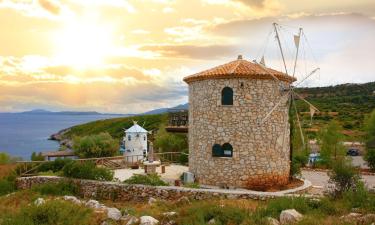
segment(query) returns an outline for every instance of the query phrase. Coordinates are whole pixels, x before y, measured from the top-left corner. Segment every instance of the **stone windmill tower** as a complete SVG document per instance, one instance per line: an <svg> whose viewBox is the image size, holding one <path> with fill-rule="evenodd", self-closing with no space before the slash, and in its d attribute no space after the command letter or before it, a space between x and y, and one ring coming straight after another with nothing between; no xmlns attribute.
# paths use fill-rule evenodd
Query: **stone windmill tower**
<svg viewBox="0 0 375 225"><path fill-rule="evenodd" d="M288 113L289 105L288 98L282 98L296 79L286 74L243 59L241 55L236 60L184 78L189 87L189 169L202 184L207 185L252 188L264 188L276 185L282 185L288 183L290 169L289 120ZM263 121L266 115L268 119Z"/></svg>

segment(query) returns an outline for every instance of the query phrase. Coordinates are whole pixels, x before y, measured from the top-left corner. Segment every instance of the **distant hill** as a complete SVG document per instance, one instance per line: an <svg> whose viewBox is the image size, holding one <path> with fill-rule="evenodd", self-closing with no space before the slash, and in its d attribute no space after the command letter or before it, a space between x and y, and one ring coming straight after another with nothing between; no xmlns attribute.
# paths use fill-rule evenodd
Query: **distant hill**
<svg viewBox="0 0 375 225"><path fill-rule="evenodd" d="M168 112L168 110L175 109L186 109L187 111L188 107L188 103L184 103L186 104L181 104L177 106L169 108L163 108L155 109L141 114L149 115L154 114L159 114Z"/></svg>
<svg viewBox="0 0 375 225"><path fill-rule="evenodd" d="M22 114L45 114L64 115L110 115L127 116L131 116L135 114L123 114L105 113L101 113L94 111L63 111L55 112L42 109L34 109L34 110L22 112L19 113Z"/></svg>

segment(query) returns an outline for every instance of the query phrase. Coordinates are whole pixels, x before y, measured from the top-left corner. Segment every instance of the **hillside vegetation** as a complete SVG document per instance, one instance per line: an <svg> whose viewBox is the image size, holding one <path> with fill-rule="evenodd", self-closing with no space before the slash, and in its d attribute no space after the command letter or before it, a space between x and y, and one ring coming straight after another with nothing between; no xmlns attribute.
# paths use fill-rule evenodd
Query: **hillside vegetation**
<svg viewBox="0 0 375 225"><path fill-rule="evenodd" d="M63 138L71 139L75 136L85 136L94 134L98 134L102 132L107 132L114 138L120 140L124 135L124 130L132 126L133 125L133 121L137 121L139 125L144 127L145 129L149 131L157 129L163 124L167 124L167 114L159 114L155 115L143 115L127 117L116 118L110 119L100 120L84 124L71 127L68 131L63 134Z"/></svg>
<svg viewBox="0 0 375 225"><path fill-rule="evenodd" d="M334 86L310 88L299 88L295 91L318 108L321 111L315 115L312 124L310 124L310 115L307 113L300 113L303 117L303 124L304 128L313 128L310 130L318 130L325 125L331 120L334 119L343 127L345 136L347 140L363 140L364 130L363 123L365 118L375 107L375 97L374 93L375 89L375 82L369 82L371 83L359 84L345 84ZM297 100L297 107L299 112L308 112L309 108L307 104L300 100ZM308 136L313 137L316 136L312 131Z"/></svg>

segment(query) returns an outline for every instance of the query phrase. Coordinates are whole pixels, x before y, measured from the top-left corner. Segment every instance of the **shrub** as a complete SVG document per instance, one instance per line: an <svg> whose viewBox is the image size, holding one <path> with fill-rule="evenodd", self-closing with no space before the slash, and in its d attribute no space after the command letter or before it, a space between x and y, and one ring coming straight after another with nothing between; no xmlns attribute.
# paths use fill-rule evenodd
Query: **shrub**
<svg viewBox="0 0 375 225"><path fill-rule="evenodd" d="M368 147L366 154L364 158L366 160L367 164L371 169L373 171L375 171L375 149L369 148Z"/></svg>
<svg viewBox="0 0 375 225"><path fill-rule="evenodd" d="M33 152L31 156L31 160L34 161L43 161L44 159L44 157L40 151L39 153Z"/></svg>
<svg viewBox="0 0 375 225"><path fill-rule="evenodd" d="M44 172L51 171L55 173L62 170L64 167L66 165L72 162L72 159L68 159L57 158L56 160L52 161L48 161L44 163L38 168L38 172Z"/></svg>
<svg viewBox="0 0 375 225"><path fill-rule="evenodd" d="M8 194L14 192L16 190L16 186L15 182L16 176L12 174L13 175L10 175L1 179L0 180L0 196Z"/></svg>
<svg viewBox="0 0 375 225"><path fill-rule="evenodd" d="M112 138L112 136L108 133L101 133L99 134L91 135L83 137L78 137L74 138L74 142L73 147L75 154L81 157L81 158L104 157L108 157L116 155L119 151L119 146L120 148L118 141Z"/></svg>
<svg viewBox="0 0 375 225"><path fill-rule="evenodd" d="M131 184L141 184L155 186L168 186L168 184L159 178L161 177L156 174L146 175L134 174L133 176L128 179L124 181L124 183Z"/></svg>
<svg viewBox="0 0 375 225"><path fill-rule="evenodd" d="M113 171L110 170L106 168L98 168L94 163L90 162L82 162L84 163L76 162L72 161L64 166L63 171L63 175L67 177L75 178L80 179L85 179L98 180L109 181L113 180Z"/></svg>
<svg viewBox="0 0 375 225"><path fill-rule="evenodd" d="M332 121L323 129L322 129L319 135L320 151L321 161L320 163L330 166L332 163L333 159L336 160L339 158L342 158L345 154L345 149L342 143L343 137L341 133L342 128L341 127L337 121Z"/></svg>
<svg viewBox="0 0 375 225"><path fill-rule="evenodd" d="M43 195L60 195L58 196L67 195L78 195L79 193L79 188L77 185L70 181L60 181L57 183L48 183L35 186L33 186L32 190L36 192L38 192Z"/></svg>
<svg viewBox="0 0 375 225"><path fill-rule="evenodd" d="M344 192L343 195L343 200L348 209L356 208L360 208L367 209L371 211L375 211L375 196L370 194L367 190L363 182L359 181L358 182L355 189L348 189L350 190Z"/></svg>
<svg viewBox="0 0 375 225"><path fill-rule="evenodd" d="M10 159L10 157L7 153L1 152L0 153L0 165L6 164L9 163Z"/></svg>
<svg viewBox="0 0 375 225"><path fill-rule="evenodd" d="M91 224L91 218L92 210L87 208L82 207L69 202L57 200L48 201L44 204L39 206L31 205L21 208L20 212L14 215L7 216L3 219L2 224L5 225L46 225L55 224L74 225L78 224L82 225Z"/></svg>
<svg viewBox="0 0 375 225"><path fill-rule="evenodd" d="M329 176L330 178L329 182L335 185L332 190L329 190L332 197L336 198L341 196L343 192L348 191L352 189L354 190L359 182L360 177L358 169L353 166L350 160L346 159L342 159L334 162L332 167L332 171L329 172Z"/></svg>
<svg viewBox="0 0 375 225"><path fill-rule="evenodd" d="M3 152L0 152L0 165L8 164L10 163L14 163L14 162L22 160L22 158L20 157L15 157L11 156L7 153Z"/></svg>

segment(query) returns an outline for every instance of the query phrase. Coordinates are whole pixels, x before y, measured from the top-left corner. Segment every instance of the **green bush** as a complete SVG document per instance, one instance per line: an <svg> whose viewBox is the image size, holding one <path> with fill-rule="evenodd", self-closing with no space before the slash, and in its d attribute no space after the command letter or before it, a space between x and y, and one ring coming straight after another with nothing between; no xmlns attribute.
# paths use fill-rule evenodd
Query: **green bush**
<svg viewBox="0 0 375 225"><path fill-rule="evenodd" d="M98 168L94 163L90 162L78 162L72 161L64 166L63 171L63 176L68 177L80 179L85 179L96 180L109 181L113 180L113 171L110 170L106 168Z"/></svg>
<svg viewBox="0 0 375 225"><path fill-rule="evenodd" d="M343 139L344 141L344 137L342 134L342 128L338 122L333 120L329 123L329 124L322 129L321 130L319 134L320 154L321 159L320 164L322 164L326 165L330 167L334 161L345 156L345 148L342 143Z"/></svg>
<svg viewBox="0 0 375 225"><path fill-rule="evenodd" d="M57 183L48 183L35 186L32 187L32 190L39 193L43 195L56 195L60 196L67 195L78 195L79 193L79 188L77 185L70 181L60 181Z"/></svg>
<svg viewBox="0 0 375 225"><path fill-rule="evenodd" d="M0 165L6 164L10 162L10 158L9 154L2 152L0 152Z"/></svg>
<svg viewBox="0 0 375 225"><path fill-rule="evenodd" d="M351 190L355 190L357 188L357 184L359 184L360 175L358 169L353 166L350 160L346 159L342 159L335 161L333 164L332 169L329 173L330 180L328 181L333 184L334 184L333 190L330 190L330 195L335 198L341 197L343 192Z"/></svg>
<svg viewBox="0 0 375 225"><path fill-rule="evenodd" d="M82 158L89 158L106 157L110 157L116 155L119 151L120 146L117 140L112 138L110 134L105 132L105 133L96 134L83 137L78 137L74 138L74 142L73 147L75 154Z"/></svg>
<svg viewBox="0 0 375 225"><path fill-rule="evenodd" d="M375 171L375 149L371 148L368 148L366 154L364 158L366 160L367 164L371 169L373 171Z"/></svg>
<svg viewBox="0 0 375 225"><path fill-rule="evenodd" d="M2 225L53 225L51 224L60 225L87 225L92 224L91 221L92 209L85 208L69 202L57 200L52 201L47 201L46 203L39 206L31 205L21 208L20 212L16 214L12 215L6 215L2 222Z"/></svg>
<svg viewBox="0 0 375 225"><path fill-rule="evenodd" d="M33 152L31 156L31 160L34 161L44 161L44 157L40 151L39 153Z"/></svg>
<svg viewBox="0 0 375 225"><path fill-rule="evenodd" d="M370 211L374 211L375 209L375 196L369 193L366 188L363 182L359 181L358 182L355 189L350 189L348 190L343 193L343 200L348 209L357 208L367 209Z"/></svg>
<svg viewBox="0 0 375 225"><path fill-rule="evenodd" d="M2 165L17 162L15 161L20 161L23 159L20 157L14 157L9 155L8 153L4 152L0 152L0 165Z"/></svg>
<svg viewBox="0 0 375 225"><path fill-rule="evenodd" d="M48 161L44 163L38 168L38 172L44 172L51 171L55 173L62 170L64 166L72 162L74 160L67 158L68 159L58 158L56 160L52 161Z"/></svg>
<svg viewBox="0 0 375 225"><path fill-rule="evenodd" d="M8 194L14 192L16 189L16 185L15 181L16 177L15 175L10 175L1 179L0 180L0 196Z"/></svg>
<svg viewBox="0 0 375 225"><path fill-rule="evenodd" d="M161 177L156 174L146 175L134 174L133 176L128 179L124 181L124 183L131 184L139 184L155 186L168 186L168 184L159 178Z"/></svg>

